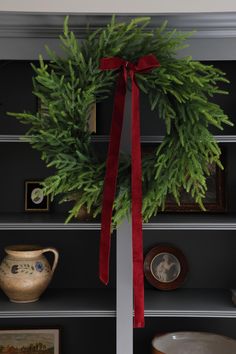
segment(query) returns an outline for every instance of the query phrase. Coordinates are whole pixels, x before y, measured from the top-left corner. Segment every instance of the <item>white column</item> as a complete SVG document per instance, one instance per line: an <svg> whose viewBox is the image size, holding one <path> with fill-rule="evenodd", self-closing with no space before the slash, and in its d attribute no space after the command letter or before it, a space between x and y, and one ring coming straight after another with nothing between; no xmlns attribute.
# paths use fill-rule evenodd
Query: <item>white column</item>
<svg viewBox="0 0 236 354"><path fill-rule="evenodd" d="M133 292L132 257L132 229L131 224L126 219L117 230L117 305L117 339L116 337L117 345L117 354L133 354ZM131 96L130 92L127 92L126 97L126 102L124 124L122 132L121 147L122 151L130 154L131 139L130 132L131 110Z"/></svg>
<svg viewBox="0 0 236 354"><path fill-rule="evenodd" d="M116 341L117 345L117 354L133 354L133 301L132 278L132 263L131 234L131 225L126 219L122 224L117 231L117 305L117 317L116 321L117 329L116 327L117 335Z"/></svg>

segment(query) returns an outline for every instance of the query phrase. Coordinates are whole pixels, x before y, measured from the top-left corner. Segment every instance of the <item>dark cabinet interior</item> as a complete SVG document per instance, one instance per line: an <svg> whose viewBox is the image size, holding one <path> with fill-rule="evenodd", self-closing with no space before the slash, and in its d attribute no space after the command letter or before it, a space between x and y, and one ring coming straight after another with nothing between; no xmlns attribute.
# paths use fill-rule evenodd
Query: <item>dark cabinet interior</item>
<svg viewBox="0 0 236 354"><path fill-rule="evenodd" d="M4 295L0 295L0 326L9 328L24 327L61 327L61 354L76 350L89 354L94 352L106 354L115 352L116 334L115 312L116 306L115 298L116 278L116 232L112 237L112 252L110 285L106 289L98 280L98 265L99 231L93 225L79 228L77 220L73 229L64 225L65 215L71 205L53 202L49 213L41 214L25 214L24 209L24 181L42 179L51 173L41 160L39 153L33 150L27 143L22 142L18 139L27 129L14 118L7 116L6 112L37 111L37 100L32 94L32 78L33 72L29 61L0 61L0 158L1 162L0 187L1 192L0 217L0 254L2 259L4 247L9 244L22 243L46 245L52 245L60 251L60 262L50 287L43 296L38 305L28 309L34 314L27 318L27 310L24 305L25 316L21 319L17 312L21 310L10 304ZM232 128L227 126L223 132L213 130L223 147L225 158L225 179L224 184L227 207L226 212L218 214L161 213L151 220L153 228L144 227L144 254L158 243L168 243L180 248L185 255L189 264L189 272L186 281L180 289L167 293L154 289L145 281L145 291L147 295L146 306L150 310L146 316L146 329L134 330L134 354L149 353L151 339L156 333L180 330L195 330L216 332L236 338L234 328L236 313L232 304L230 289L236 287L236 241L235 234L236 226L234 217L236 212L236 166L234 162L236 151L236 125ZM172 303L182 294L189 300L189 308L194 307L194 301L198 301L198 291L207 292L208 297L219 299L217 316L210 317L207 312L201 316L197 310L194 316L180 314L182 308L176 309L176 316L161 315L149 306L148 299L159 306L162 300ZM231 84L226 86L230 94L215 98L232 120L236 122L234 105L236 92L235 61L217 61L206 63L215 65L226 73ZM161 137L165 132L164 124L158 120L157 113L149 111L146 96L141 96L142 137L149 137L152 144L156 142L155 136ZM112 97L97 106L97 137L101 136L100 146L106 150L112 111ZM78 294L88 290L89 301L76 306L89 312L89 308L93 302L102 308L93 310L93 314L87 317L83 316L82 310L73 310L71 318L66 308L72 293ZM53 312L47 316L43 306L48 306L61 294L65 294L64 309L58 309L58 317L54 317ZM15 315L10 318L3 317L6 306ZM231 313L223 316L224 307ZM39 308L42 314L38 319L36 313Z"/></svg>

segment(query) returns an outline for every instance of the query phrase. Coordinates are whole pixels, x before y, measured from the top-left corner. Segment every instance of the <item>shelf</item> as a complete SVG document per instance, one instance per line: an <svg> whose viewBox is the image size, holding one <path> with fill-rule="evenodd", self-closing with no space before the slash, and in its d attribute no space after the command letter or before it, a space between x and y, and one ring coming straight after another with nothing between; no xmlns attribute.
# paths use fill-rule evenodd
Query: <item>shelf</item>
<svg viewBox="0 0 236 354"><path fill-rule="evenodd" d="M25 142L22 139L22 135L0 135L0 142L5 143L12 143Z"/></svg>
<svg viewBox="0 0 236 354"><path fill-rule="evenodd" d="M168 292L154 290L145 290L145 316L148 317L211 317L232 318L236 318L236 308L233 304L231 298L231 293L229 290L209 289L180 289Z"/></svg>
<svg viewBox="0 0 236 354"><path fill-rule="evenodd" d="M2 293L0 296L0 318L36 318L43 317L47 318L66 317L116 317L115 302L115 291L108 289L48 289L38 302L26 304L19 304L11 303ZM163 292L155 290L145 290L145 317L207 317L236 318L236 309L231 300L231 294L229 290L209 289L180 289L169 292Z"/></svg>
<svg viewBox="0 0 236 354"><path fill-rule="evenodd" d="M51 214L37 214L17 213L7 214L0 214L0 230L100 230L100 223L93 222L89 223L90 222L84 223L75 221L65 224L65 221L68 215L64 214L59 215Z"/></svg>
<svg viewBox="0 0 236 354"><path fill-rule="evenodd" d="M19 142L23 143L27 142L23 140L23 135L0 135L0 143L19 143ZM218 142L225 143L235 143L236 141L236 135L216 135L215 137ZM159 143L163 141L163 136L141 136L141 142L144 143ZM95 135L93 136L92 137L92 141L95 142L100 143L109 142L109 135Z"/></svg>
<svg viewBox="0 0 236 354"><path fill-rule="evenodd" d="M0 143L26 143L28 142L24 139L24 135L7 135L4 134L0 135ZM108 142L109 140L109 136L107 135L98 135L96 136L92 136L92 141L95 142L99 142L103 143L104 142Z"/></svg>
<svg viewBox="0 0 236 354"><path fill-rule="evenodd" d="M0 318L24 318L55 317L115 317L116 313L115 308L115 291L104 289L60 289L48 289L38 302L33 303L23 304L10 303L4 294L0 294Z"/></svg>
<svg viewBox="0 0 236 354"><path fill-rule="evenodd" d="M224 143L235 143L236 141L236 135L216 135L214 136L217 142ZM141 138L141 142L144 143L159 143L163 141L164 136L142 136Z"/></svg>
<svg viewBox="0 0 236 354"><path fill-rule="evenodd" d="M35 214L17 213L7 214L0 214L0 230L76 230L100 230L101 226L100 222L81 222L74 220L66 225L65 222L67 215L65 214ZM179 215L173 214L163 214L157 216L152 222L143 224L143 230L236 230L236 215L211 215L207 214L203 215L189 215L183 214Z"/></svg>
<svg viewBox="0 0 236 354"><path fill-rule="evenodd" d="M232 214L204 214L173 214L169 213L167 214L161 214L151 220L154 220L149 223L143 224L143 229L146 230L236 230L236 215Z"/></svg>

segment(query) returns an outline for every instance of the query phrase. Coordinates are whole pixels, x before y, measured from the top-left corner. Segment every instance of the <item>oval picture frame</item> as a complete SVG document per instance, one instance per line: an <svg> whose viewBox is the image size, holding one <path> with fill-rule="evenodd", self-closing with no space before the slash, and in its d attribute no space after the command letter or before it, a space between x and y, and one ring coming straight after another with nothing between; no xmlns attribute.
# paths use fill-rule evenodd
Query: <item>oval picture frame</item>
<svg viewBox="0 0 236 354"><path fill-rule="evenodd" d="M188 271L188 264L186 258L182 252L177 248L171 245L165 244L159 244L150 250L147 254L144 261L144 273L147 280L151 285L158 289L163 290L173 290L178 288L182 285L186 278Z"/></svg>

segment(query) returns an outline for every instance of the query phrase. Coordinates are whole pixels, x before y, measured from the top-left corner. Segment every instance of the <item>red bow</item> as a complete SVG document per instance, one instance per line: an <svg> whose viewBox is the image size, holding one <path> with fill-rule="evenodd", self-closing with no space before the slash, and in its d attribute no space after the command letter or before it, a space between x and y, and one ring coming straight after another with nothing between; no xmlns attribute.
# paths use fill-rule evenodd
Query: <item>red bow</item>
<svg viewBox="0 0 236 354"><path fill-rule="evenodd" d="M106 58L102 58L100 62L100 70L115 70L120 69L120 74L118 78L116 90L113 110L110 140L108 154L106 165L106 171L104 183L101 224L100 255L99 260L101 281L107 285L109 278L110 240L113 204L115 196L118 168L120 143L123 121L127 79L129 75L132 83L132 123L131 164L132 168L131 179L132 209L132 231L133 253L133 277L134 299L134 327L144 327L144 291L143 268L143 252L142 229L142 170L140 138L140 120L139 97L139 89L135 77L135 73L147 72L152 69L161 66L155 56L151 54L140 58L136 65L118 57Z"/></svg>

